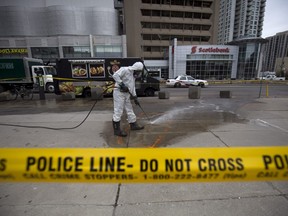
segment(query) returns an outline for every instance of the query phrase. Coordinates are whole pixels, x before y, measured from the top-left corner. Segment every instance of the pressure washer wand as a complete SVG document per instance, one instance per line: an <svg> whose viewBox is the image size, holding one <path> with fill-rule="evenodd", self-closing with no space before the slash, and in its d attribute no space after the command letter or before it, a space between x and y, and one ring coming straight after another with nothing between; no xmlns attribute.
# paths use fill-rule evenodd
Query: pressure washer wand
<svg viewBox="0 0 288 216"><path fill-rule="evenodd" d="M143 109L140 104L139 102L138 105L142 111L145 115L149 122L151 122L148 116Z"/></svg>
<svg viewBox="0 0 288 216"><path fill-rule="evenodd" d="M151 122L151 121L146 113L140 104L139 100L137 105L140 107L140 108L146 117L149 122ZM131 97L134 98L134 97L130 91L128 91Z"/></svg>

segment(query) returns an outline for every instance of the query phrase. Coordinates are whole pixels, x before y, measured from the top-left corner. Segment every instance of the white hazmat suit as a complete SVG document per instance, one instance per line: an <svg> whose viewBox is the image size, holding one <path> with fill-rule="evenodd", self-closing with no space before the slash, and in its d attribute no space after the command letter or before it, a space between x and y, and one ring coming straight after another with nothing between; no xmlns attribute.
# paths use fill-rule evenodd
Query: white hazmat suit
<svg viewBox="0 0 288 216"><path fill-rule="evenodd" d="M131 97L133 98L136 104L139 104L136 93L135 84L135 74L138 72L143 70L143 62L135 62L132 66L126 67L122 67L117 71L113 74L113 78L115 81L115 87L113 91L114 111L113 118L113 122L114 134L118 136L128 136L125 132L120 129L120 123L123 112L125 110L128 118L128 122L130 123L131 130L139 130L145 128L139 126L136 122L136 116L134 113L130 98Z"/></svg>

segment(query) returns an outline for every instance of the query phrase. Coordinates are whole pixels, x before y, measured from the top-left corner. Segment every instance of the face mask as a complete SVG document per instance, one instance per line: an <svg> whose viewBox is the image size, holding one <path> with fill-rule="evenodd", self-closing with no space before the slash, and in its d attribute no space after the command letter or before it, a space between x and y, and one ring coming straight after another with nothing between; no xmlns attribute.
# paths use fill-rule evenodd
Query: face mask
<svg viewBox="0 0 288 216"><path fill-rule="evenodd" d="M142 71L134 71L133 74L134 78L140 78L141 76Z"/></svg>

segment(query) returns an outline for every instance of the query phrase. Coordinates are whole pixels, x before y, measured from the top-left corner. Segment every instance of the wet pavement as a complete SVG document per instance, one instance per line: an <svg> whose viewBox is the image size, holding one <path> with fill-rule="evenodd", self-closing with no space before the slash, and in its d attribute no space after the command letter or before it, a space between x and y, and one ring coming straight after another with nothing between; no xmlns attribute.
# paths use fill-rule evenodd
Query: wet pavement
<svg viewBox="0 0 288 216"><path fill-rule="evenodd" d="M140 123L145 126L144 130L138 131L130 131L129 125L127 123L123 125L123 129L129 135L126 138L112 137L110 131L111 127L111 123L106 124L106 127L103 133L103 136L107 143L110 147L160 147L172 145L181 139L193 136L200 133L206 132L220 125L231 123L244 123L248 121L240 118L237 114L230 112L221 110L218 106L202 103L197 103L184 107L180 107L174 108L165 112L149 112L148 119L143 112L137 115Z"/></svg>
<svg viewBox="0 0 288 216"><path fill-rule="evenodd" d="M144 130L138 131L130 131L130 127L124 114L121 122L123 130L129 135L126 138L111 136L112 125L111 121L103 122L103 130L100 134L107 146L115 148L140 147L160 147L172 145L181 139L193 136L200 133L206 132L220 125L231 123L247 123L247 120L242 118L233 111L231 111L236 101L231 102L231 100L223 99L218 105L202 99L198 100L192 100L182 96L171 97L170 99L160 100L156 97L150 98L142 97L140 100L142 109L136 106L134 108L139 123L145 126ZM89 99L79 98L75 100L65 101L59 96L48 94L46 100L37 100L37 98L33 100L15 100L2 102L1 115L31 115L47 113L82 113L98 113L103 111L111 113L112 119L113 105L112 97L97 101ZM45 125L41 124L41 127L46 127Z"/></svg>

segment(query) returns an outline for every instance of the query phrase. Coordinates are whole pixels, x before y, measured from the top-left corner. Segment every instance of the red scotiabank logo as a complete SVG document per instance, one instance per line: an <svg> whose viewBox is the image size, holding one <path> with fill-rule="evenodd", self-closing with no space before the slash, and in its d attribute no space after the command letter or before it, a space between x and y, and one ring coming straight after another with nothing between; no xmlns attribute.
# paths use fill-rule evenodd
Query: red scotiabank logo
<svg viewBox="0 0 288 216"><path fill-rule="evenodd" d="M230 49L228 48L221 48L215 47L217 48L213 47L205 48L200 47L198 50L199 53L229 53L230 51ZM191 53L193 54L197 52L197 46L193 46L191 49Z"/></svg>
<svg viewBox="0 0 288 216"><path fill-rule="evenodd" d="M199 52L212 53L228 53L230 52L229 48L215 48L211 47L209 48L204 48L206 49L202 48L199 48Z"/></svg>
<svg viewBox="0 0 288 216"><path fill-rule="evenodd" d="M191 52L192 54L196 53L197 49L197 46L193 46L191 49Z"/></svg>

